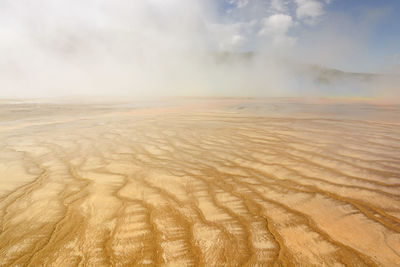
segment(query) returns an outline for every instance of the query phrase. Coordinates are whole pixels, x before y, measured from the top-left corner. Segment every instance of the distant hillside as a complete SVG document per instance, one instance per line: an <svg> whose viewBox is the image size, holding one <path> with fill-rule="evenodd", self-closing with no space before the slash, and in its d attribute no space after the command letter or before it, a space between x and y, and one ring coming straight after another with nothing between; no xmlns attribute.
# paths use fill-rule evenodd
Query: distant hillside
<svg viewBox="0 0 400 267"><path fill-rule="evenodd" d="M347 72L340 70L331 68L327 68L322 66L316 65L305 65L303 70L313 77L315 82L323 84L329 84L333 83L337 81L343 81L354 80L363 82L367 82L375 80L383 76L382 74L370 73Z"/></svg>
<svg viewBox="0 0 400 267"><path fill-rule="evenodd" d="M400 73L400 66L398 72L391 70L390 74L372 73L352 72L348 72L338 69L326 67L321 65L313 64L286 59L272 59L279 66L288 71L293 73L294 76L299 75L303 77L308 77L318 84L333 84L339 82L347 82L351 81L358 82L371 82L379 79L395 81L400 83L400 75L394 74L392 73ZM259 55L255 52L245 52L241 53L235 52L212 52L211 56L215 62L222 65L227 64L229 65L234 64L248 64L256 60ZM271 59L264 59L267 61Z"/></svg>

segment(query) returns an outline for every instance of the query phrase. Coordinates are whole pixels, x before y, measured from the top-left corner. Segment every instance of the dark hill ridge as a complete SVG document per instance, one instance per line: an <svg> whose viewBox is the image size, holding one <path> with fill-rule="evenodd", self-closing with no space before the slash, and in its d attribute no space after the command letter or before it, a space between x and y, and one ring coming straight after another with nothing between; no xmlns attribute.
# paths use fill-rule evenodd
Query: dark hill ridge
<svg viewBox="0 0 400 267"><path fill-rule="evenodd" d="M265 61L274 61L284 69L287 69L295 75L300 75L312 78L316 83L325 84L329 84L342 81L370 82L379 79L385 79L398 81L400 85L400 75L394 74L355 72L349 72L316 64L312 64L289 59L276 59L266 58ZM246 52L213 52L211 55L217 65L222 65L229 64L227 65L248 64L255 61L259 55L255 52L250 51Z"/></svg>

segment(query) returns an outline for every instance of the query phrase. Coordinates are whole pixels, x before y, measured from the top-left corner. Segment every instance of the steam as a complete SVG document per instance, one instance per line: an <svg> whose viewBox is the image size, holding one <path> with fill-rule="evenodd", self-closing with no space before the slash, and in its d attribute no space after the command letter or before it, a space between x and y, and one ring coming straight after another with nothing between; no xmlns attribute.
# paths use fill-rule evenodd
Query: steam
<svg viewBox="0 0 400 267"><path fill-rule="evenodd" d="M336 61L325 56L328 49L321 49L325 36L324 30L334 25L325 13L329 0L273 0L269 1L253 0L154 0L140 1L118 0L67 0L8 0L0 3L0 79L1 83L0 97L30 97L80 95L111 95L115 94L138 96L283 96L328 95L334 94L337 88L316 82L316 73L307 72L309 64L328 66ZM333 50L338 54L345 53L350 47L360 45L362 38L355 40L336 34L337 43L344 42L343 46ZM316 41L311 46L305 39Z"/></svg>

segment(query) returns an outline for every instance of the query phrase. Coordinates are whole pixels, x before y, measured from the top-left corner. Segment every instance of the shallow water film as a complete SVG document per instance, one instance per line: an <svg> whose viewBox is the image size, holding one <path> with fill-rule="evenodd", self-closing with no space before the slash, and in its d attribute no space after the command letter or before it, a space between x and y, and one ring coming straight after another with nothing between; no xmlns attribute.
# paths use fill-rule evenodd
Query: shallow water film
<svg viewBox="0 0 400 267"><path fill-rule="evenodd" d="M349 103L295 103L291 101L243 100L192 100L165 104L64 104L2 101L0 107L0 266L390 266L400 266L400 107Z"/></svg>

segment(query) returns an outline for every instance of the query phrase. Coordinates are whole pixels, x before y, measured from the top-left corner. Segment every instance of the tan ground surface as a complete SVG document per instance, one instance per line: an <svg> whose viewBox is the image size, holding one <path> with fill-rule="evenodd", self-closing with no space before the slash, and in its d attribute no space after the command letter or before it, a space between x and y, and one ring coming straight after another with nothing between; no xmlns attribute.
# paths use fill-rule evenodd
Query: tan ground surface
<svg viewBox="0 0 400 267"><path fill-rule="evenodd" d="M182 106L136 107L125 105L99 105L37 104L1 102L0 110L0 266L267 266L271 265L304 266L400 266L400 125L395 119L399 112L398 107L373 107L373 111L348 104L340 118L335 115L335 107L317 106L318 113L311 104L294 108L290 104L281 112L282 105L255 103L241 105L238 100L210 101L197 104L193 101Z"/></svg>

